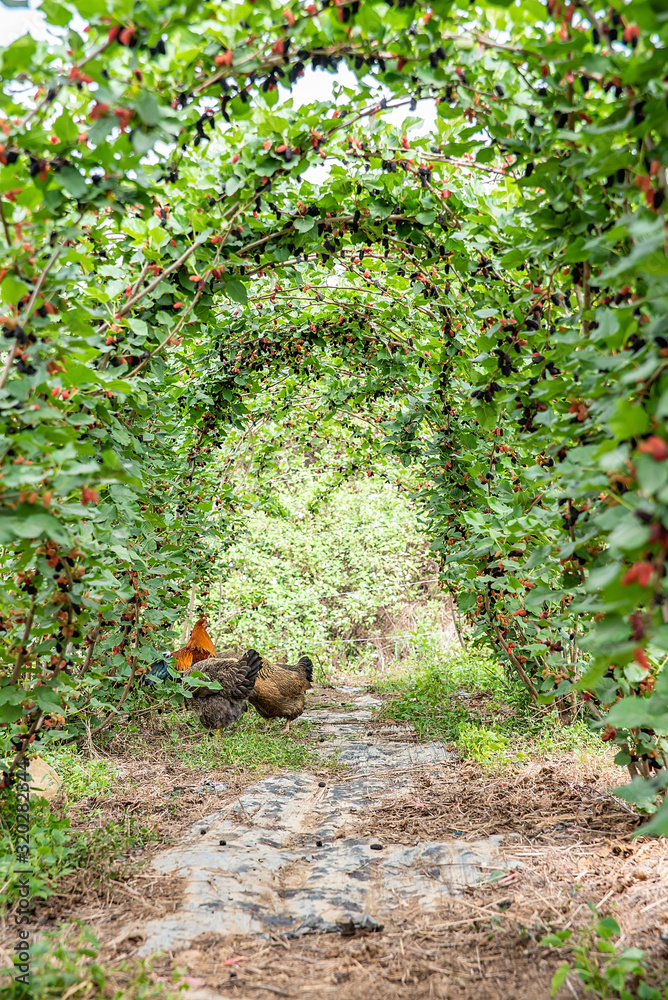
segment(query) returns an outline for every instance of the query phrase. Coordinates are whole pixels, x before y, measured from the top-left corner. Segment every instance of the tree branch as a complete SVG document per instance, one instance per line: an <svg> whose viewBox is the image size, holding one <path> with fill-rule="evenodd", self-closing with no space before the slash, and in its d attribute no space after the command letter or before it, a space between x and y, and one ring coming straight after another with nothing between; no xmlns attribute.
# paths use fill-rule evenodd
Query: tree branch
<svg viewBox="0 0 668 1000"><path fill-rule="evenodd" d="M33 623L36 603L33 598L26 618L21 646L18 653L12 673L10 677L10 684L15 686L18 682L22 667L25 661L27 644L29 639Z"/></svg>
<svg viewBox="0 0 668 1000"><path fill-rule="evenodd" d="M509 647L505 641L497 624L493 618L491 611L489 596L485 595L485 604L488 617L496 638L502 648L512 663L521 679L529 691L532 701L537 705L538 697L538 693L531 679L526 672L523 666Z"/></svg>

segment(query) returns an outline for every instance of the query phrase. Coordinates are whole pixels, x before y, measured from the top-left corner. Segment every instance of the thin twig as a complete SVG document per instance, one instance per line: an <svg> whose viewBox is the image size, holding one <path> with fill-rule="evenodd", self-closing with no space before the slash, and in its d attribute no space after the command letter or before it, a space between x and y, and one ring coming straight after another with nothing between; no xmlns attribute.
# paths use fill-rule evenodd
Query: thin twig
<svg viewBox="0 0 668 1000"><path fill-rule="evenodd" d="M492 615L489 596L485 594L485 604L488 617L496 638L499 644L513 664L518 674L529 691L532 700L536 705L538 701L538 693L531 679L518 659L505 641L497 624Z"/></svg>
<svg viewBox="0 0 668 1000"><path fill-rule="evenodd" d="M44 721L45 716L42 710L39 710L37 715L32 724L30 729L22 738L22 743L21 747L14 758L8 772L10 778L26 754L32 739L40 730Z"/></svg>
<svg viewBox="0 0 668 1000"><path fill-rule="evenodd" d="M101 624L97 624L89 638L89 645L81 669L81 674L84 676L90 665L96 642L100 635L102 628Z"/></svg>
<svg viewBox="0 0 668 1000"><path fill-rule="evenodd" d="M26 117L23 123L24 127L35 117L44 106L53 102L53 101L65 84L62 83L50 89L44 97ZM107 38L100 46L78 63L78 67L81 68L89 62L101 54L112 44L111 40Z"/></svg>
<svg viewBox="0 0 668 1000"><path fill-rule="evenodd" d="M21 317L22 324L25 325L31 314L45 280L56 261L63 248L61 243L56 249L38 279L26 308L25 312ZM19 346L17 337L14 342L11 348L0 378L0 388L1 390L4 386ZM82 212L74 224L77 225L84 213Z"/></svg>
<svg viewBox="0 0 668 1000"><path fill-rule="evenodd" d="M25 661L28 642L30 635L34 618L36 603L33 598L26 618L22 640L11 676L9 681L10 685L14 685L18 683L22 667Z"/></svg>
<svg viewBox="0 0 668 1000"><path fill-rule="evenodd" d="M3 207L1 197L0 200L0 216L8 248L9 250L12 245L11 234L10 234Z"/></svg>
<svg viewBox="0 0 668 1000"><path fill-rule="evenodd" d="M88 740L94 735L103 730L109 723L114 716L118 714L128 695L134 681L137 668L137 660L134 656L129 677L117 706L109 712L103 721L92 730L88 730L86 736L77 738L77 744L81 743L84 739Z"/></svg>

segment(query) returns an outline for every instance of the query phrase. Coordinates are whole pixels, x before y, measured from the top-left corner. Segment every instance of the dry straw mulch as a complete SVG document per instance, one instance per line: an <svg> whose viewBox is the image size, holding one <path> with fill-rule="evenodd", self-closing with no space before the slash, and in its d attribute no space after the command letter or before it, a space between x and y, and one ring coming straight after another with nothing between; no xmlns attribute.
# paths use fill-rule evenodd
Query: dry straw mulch
<svg viewBox="0 0 668 1000"><path fill-rule="evenodd" d="M309 1000L382 1000L394 997L469 1000L539 1000L549 997L551 976L565 955L540 946L541 937L552 930L571 928L575 933L593 920L588 904L596 905L601 915L612 914L621 926L624 944L645 948L655 970L668 966L668 852L665 841L631 837L638 820L606 791L619 772L567 757L548 763L529 763L497 775L470 764L442 768L441 777L417 776L410 791L399 790L396 801L360 815L351 833L409 845L426 841L457 839L474 841L491 834L500 835L519 865L501 877L494 875L428 913L416 901L398 899L384 918L384 931L350 938L324 934L295 940L203 937L184 951L159 958L155 972L166 977L174 967L183 969L201 986L190 993L192 1000L276 996ZM107 957L131 956L140 942L110 937L108 923L104 932ZM572 975L557 997L583 996L578 979Z"/></svg>
<svg viewBox="0 0 668 1000"><path fill-rule="evenodd" d="M384 931L350 938L326 934L294 940L201 938L186 950L155 959L155 978L167 982L173 968L183 969L192 979L191 1000L280 996L304 1000L384 1000L396 997L453 1000L538 1000L549 997L551 976L565 955L539 946L542 935L567 927L575 932L591 923L590 903L619 922L624 944L646 949L656 970L668 968L668 852L666 842L632 837L638 819L607 791L619 781L619 769L563 756L550 762L530 762L496 774L471 763L442 764L431 776L417 768L410 787L398 785L396 798L355 817L349 833L408 846L427 841L472 841L498 834L518 865L506 875L491 877L427 913L414 899L398 899L383 916ZM105 825L132 815L157 831L158 839L137 855L113 862L109 870L76 872L59 895L39 905L38 927L47 930L64 921L77 919L92 926L102 941L102 960L111 970L134 958L142 939L129 939L122 929L177 910L182 895L179 880L156 876L148 862L155 853L179 838L189 825L234 801L256 776L227 768L196 772L157 750L141 759L112 758L122 771L117 792L110 797L83 800L70 809L73 825ZM334 705L346 702L351 695L326 689L313 698ZM571 976L557 997L583 996L577 977ZM5 964L13 927L0 937L0 961ZM226 784L215 793L195 789L207 779Z"/></svg>

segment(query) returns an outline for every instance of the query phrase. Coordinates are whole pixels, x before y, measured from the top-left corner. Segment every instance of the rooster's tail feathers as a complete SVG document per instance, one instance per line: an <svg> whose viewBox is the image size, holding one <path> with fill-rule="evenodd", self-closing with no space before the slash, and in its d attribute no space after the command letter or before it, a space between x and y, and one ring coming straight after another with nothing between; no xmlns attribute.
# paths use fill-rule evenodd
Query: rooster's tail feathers
<svg viewBox="0 0 668 1000"><path fill-rule="evenodd" d="M298 661L296 666L303 671L309 684L311 684L313 679L313 662L307 655L303 655Z"/></svg>
<svg viewBox="0 0 668 1000"><path fill-rule="evenodd" d="M143 677L143 681L152 686L156 684L156 678L161 681L165 681L170 677L169 664L165 658L152 663L149 668L148 672Z"/></svg>
<svg viewBox="0 0 668 1000"><path fill-rule="evenodd" d="M248 680L254 684L258 674L264 664L261 655L256 651L250 648L244 655L247 666L246 676Z"/></svg>

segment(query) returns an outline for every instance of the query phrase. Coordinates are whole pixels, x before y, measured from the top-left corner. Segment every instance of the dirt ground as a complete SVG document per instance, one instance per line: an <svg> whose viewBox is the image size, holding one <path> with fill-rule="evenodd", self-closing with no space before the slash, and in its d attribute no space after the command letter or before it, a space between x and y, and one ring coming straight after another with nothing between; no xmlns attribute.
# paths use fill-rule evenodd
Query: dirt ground
<svg viewBox="0 0 668 1000"><path fill-rule="evenodd" d="M419 768L398 780L392 802L382 798L361 809L349 823L349 835L408 847L426 842L471 842L498 834L518 865L505 872L492 872L428 910L408 896L387 900L381 930L314 934L293 938L269 934L226 936L216 931L152 959L153 978L166 983L175 967L186 974L192 1000L268 996L378 1000L389 997L442 998L449 1000L537 1000L549 997L551 976L566 955L539 945L543 934L566 928L575 931L592 923L591 904L620 923L623 945L646 949L656 971L668 966L668 852L664 841L631 837L639 822L629 809L606 790L620 780L618 769L563 756L550 761L531 761L498 773L455 760L442 767L437 778ZM40 905L36 929L47 929L75 919L92 926L102 943L102 959L111 966L135 957L145 937L132 929L175 913L183 903L184 879L158 873L149 862L170 844L178 843L193 824L238 802L256 778L227 769L195 772L163 756L144 761L116 760L123 773L116 795L80 802L71 812L82 820L98 807L100 825L134 812L160 836L137 856L119 861L96 880L81 873L72 877L64 892ZM375 719L363 725L367 746L397 741L397 733L382 733ZM337 709L350 695L329 689L315 692L311 702ZM556 997L583 996L578 978L572 973ZM306 737L316 748L322 735L317 721ZM346 781L345 771L335 777L323 767L328 782ZM407 731L402 738L408 744L414 737Z"/></svg>
<svg viewBox="0 0 668 1000"><path fill-rule="evenodd" d="M436 913L425 914L418 906L400 903L382 931L349 937L327 934L293 940L204 935L185 950L158 960L154 970L166 978L174 967L186 970L199 989L192 993L199 998L269 996L379 1000L386 997L442 998L446 1000L537 1000L550 996L550 978L565 956L538 943L544 934L557 930L587 926L591 922L590 902L604 915L612 914L621 926L624 944L647 949L657 971L668 964L668 853L663 843L648 839L629 840L637 822L613 803L605 791L606 773L587 773L582 764L564 759L552 765L525 764L505 778L493 777L467 764L445 783L421 782L419 802L410 797L361 818L359 832L387 842L394 838L401 843L459 835L477 839L482 829L509 836L513 854L524 865L498 881L490 880L464 891ZM578 979L572 975L556 996L583 996ZM115 942L112 946L131 954L134 942Z"/></svg>

